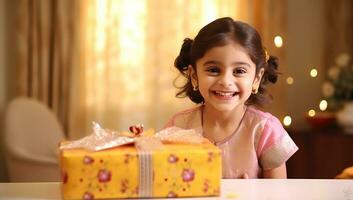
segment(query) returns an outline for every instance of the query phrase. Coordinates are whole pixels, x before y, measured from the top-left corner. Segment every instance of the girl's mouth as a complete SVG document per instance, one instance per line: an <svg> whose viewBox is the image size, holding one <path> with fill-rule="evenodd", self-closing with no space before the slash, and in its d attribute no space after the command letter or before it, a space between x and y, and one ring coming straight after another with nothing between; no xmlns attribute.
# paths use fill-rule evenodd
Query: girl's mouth
<svg viewBox="0 0 353 200"><path fill-rule="evenodd" d="M229 99L239 94L239 92L229 91L212 91L212 93L216 96L221 99Z"/></svg>

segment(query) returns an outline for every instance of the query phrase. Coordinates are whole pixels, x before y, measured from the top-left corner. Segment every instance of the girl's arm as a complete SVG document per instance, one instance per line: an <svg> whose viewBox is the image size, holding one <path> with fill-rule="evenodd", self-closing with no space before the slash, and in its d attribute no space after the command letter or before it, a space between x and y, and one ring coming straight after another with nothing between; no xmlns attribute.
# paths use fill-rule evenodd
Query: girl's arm
<svg viewBox="0 0 353 200"><path fill-rule="evenodd" d="M278 167L273 169L265 170L263 172L263 178L279 178L286 179L287 177L286 168L286 164L284 163Z"/></svg>

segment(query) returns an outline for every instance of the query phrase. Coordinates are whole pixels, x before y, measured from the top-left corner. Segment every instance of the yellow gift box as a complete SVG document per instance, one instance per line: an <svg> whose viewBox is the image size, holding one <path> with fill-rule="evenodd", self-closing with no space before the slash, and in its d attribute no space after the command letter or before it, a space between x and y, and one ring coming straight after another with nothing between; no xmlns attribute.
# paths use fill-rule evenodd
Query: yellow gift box
<svg viewBox="0 0 353 200"><path fill-rule="evenodd" d="M174 142L163 142L163 149L154 149L150 151L139 150L134 144L129 144L98 151L91 151L83 148L61 149L60 154L60 162L62 173L62 193L64 199L89 199L112 198L166 197L218 196L220 193L220 182L222 174L221 169L221 154L219 149L207 140L203 140L200 144L189 144Z"/></svg>

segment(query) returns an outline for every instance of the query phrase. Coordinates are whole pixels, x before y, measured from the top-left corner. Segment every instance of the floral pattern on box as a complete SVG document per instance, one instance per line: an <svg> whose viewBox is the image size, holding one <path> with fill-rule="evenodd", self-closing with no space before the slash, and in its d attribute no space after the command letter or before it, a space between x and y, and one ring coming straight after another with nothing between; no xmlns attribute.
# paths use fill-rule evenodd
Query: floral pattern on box
<svg viewBox="0 0 353 200"><path fill-rule="evenodd" d="M62 150L60 155L62 174L62 190L64 199L87 199L110 198L139 198L139 157L138 152L133 145L127 145L101 151L93 152L82 149L76 149ZM218 196L220 192L221 168L221 157L220 150L212 144L207 141L200 145L180 144L167 144L163 150L152 152L153 168L153 182L152 191L153 197L176 197L199 196Z"/></svg>

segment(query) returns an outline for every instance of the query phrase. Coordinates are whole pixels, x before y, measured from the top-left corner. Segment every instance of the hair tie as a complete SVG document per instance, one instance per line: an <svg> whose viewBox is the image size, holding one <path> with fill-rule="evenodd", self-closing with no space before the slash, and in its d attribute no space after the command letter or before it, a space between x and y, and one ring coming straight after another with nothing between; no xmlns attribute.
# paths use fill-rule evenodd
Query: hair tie
<svg viewBox="0 0 353 200"><path fill-rule="evenodd" d="M265 57L266 63L267 63L270 57L270 56L267 51L265 47L264 49Z"/></svg>

